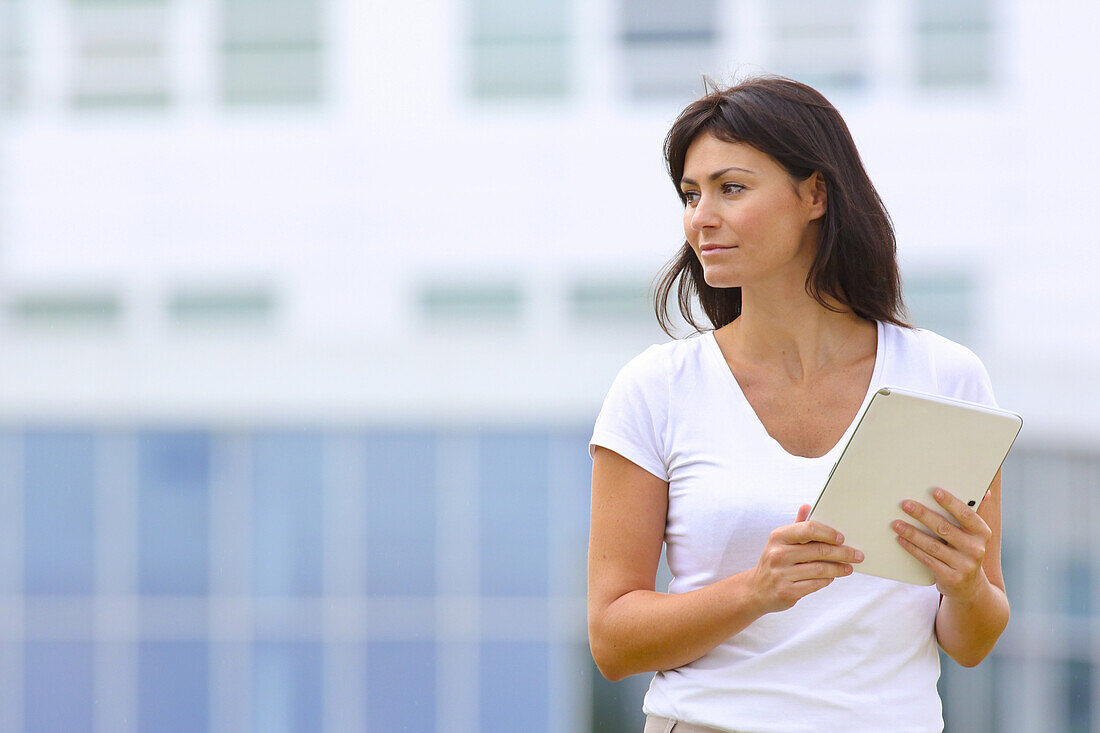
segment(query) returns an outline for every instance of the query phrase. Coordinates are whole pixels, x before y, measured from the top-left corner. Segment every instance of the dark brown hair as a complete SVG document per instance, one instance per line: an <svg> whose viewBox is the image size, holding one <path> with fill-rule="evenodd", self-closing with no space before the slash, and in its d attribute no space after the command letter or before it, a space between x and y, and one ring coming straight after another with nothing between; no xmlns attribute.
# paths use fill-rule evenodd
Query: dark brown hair
<svg viewBox="0 0 1100 733"><path fill-rule="evenodd" d="M664 153L669 175L683 204L687 201L680 187L688 147L698 136L708 133L723 141L745 143L776 159L795 180L805 180L817 170L825 180L827 209L822 219L817 251L806 280L806 292L824 307L837 310L826 302L827 295L864 318L909 327L905 320L893 225L885 206L867 175L848 128L834 106L815 89L788 78L770 75L753 77L723 90L705 79L706 95L684 108L665 138ZM692 298L696 295L707 317L717 329L735 320L741 314L741 288L713 288L705 282L700 262L685 239L678 255L661 268L654 298L658 322L667 335L672 336L668 300L676 281L680 313L697 332L701 330L692 313Z"/></svg>

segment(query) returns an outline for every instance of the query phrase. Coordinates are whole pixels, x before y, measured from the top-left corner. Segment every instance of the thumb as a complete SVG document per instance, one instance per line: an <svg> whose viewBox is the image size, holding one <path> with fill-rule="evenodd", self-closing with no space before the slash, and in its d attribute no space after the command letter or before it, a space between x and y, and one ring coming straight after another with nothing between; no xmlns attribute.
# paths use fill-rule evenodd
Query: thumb
<svg viewBox="0 0 1100 733"><path fill-rule="evenodd" d="M809 504L804 504L799 507L796 517L795 521L796 523L805 521L808 517L812 508Z"/></svg>

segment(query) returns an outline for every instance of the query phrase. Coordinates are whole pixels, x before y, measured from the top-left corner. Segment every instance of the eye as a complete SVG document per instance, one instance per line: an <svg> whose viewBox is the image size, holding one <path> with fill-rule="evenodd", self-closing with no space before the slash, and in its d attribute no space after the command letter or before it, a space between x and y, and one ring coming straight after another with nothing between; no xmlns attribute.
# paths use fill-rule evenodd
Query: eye
<svg viewBox="0 0 1100 733"><path fill-rule="evenodd" d="M684 191L682 195L684 199L686 205L695 205L698 201L699 195L699 191Z"/></svg>
<svg viewBox="0 0 1100 733"><path fill-rule="evenodd" d="M728 194L733 194L738 193L746 188L740 184L734 183L725 183L722 187L723 193Z"/></svg>

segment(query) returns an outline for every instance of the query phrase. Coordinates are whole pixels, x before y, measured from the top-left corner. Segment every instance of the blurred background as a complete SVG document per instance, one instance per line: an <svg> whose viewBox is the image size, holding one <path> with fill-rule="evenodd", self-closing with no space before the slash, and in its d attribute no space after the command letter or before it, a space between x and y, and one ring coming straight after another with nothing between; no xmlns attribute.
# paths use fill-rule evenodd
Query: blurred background
<svg viewBox="0 0 1100 733"><path fill-rule="evenodd" d="M907 299L915 322L969 345L988 365L1000 404L1025 415L1025 428L1004 469L1004 557L1014 617L992 657L972 671L944 659L942 685L948 731L1100 731L1100 558L1094 544L1100 512L1100 337L1095 189L1100 111L1094 92L1100 5L1082 0L692 0L404 0L0 0L0 731L640 731L645 674L611 685L596 672L587 650L584 599L591 425L618 368L650 344L664 341L646 297L652 278L681 243L680 205L662 167L661 140L681 107L701 93L703 72L723 82L756 72L780 72L820 88L842 112L896 224Z"/></svg>

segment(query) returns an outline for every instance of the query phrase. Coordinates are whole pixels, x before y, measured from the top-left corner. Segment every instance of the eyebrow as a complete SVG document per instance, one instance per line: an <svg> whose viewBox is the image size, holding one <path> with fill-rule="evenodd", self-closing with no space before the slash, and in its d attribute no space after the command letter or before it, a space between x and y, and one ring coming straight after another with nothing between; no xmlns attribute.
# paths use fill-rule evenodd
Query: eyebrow
<svg viewBox="0 0 1100 733"><path fill-rule="evenodd" d="M710 181L715 181L724 175L732 171L736 171L753 175L756 175L753 171L735 166L731 166L713 173L709 177ZM681 184L698 185L696 181L688 178L681 178Z"/></svg>

